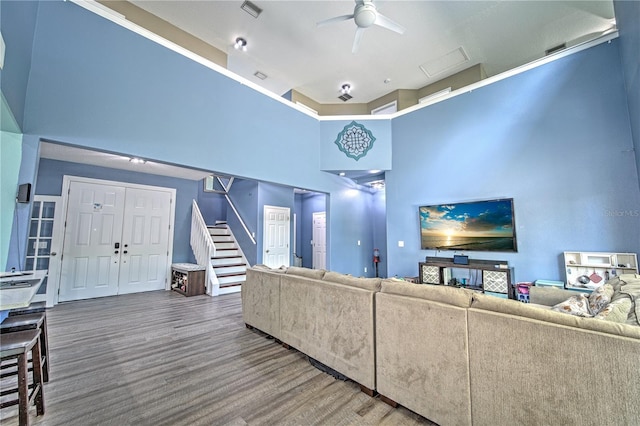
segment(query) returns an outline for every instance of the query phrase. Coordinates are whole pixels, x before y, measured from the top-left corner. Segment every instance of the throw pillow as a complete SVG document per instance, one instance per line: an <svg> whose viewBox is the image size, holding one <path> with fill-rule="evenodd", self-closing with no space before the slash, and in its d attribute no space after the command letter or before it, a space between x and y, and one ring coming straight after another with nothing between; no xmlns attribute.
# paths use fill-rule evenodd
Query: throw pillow
<svg viewBox="0 0 640 426"><path fill-rule="evenodd" d="M594 318L618 323L622 323L626 322L628 316L631 309L632 304L630 298L623 298L617 300L610 303L599 312Z"/></svg>
<svg viewBox="0 0 640 426"><path fill-rule="evenodd" d="M614 293L613 286L609 284L605 284L595 289L589 296L589 310L592 315L598 314L603 308L609 304Z"/></svg>
<svg viewBox="0 0 640 426"><path fill-rule="evenodd" d="M572 297L550 308L555 311L565 313L576 316L583 317L593 317L589 310L589 299L586 294L581 293Z"/></svg>

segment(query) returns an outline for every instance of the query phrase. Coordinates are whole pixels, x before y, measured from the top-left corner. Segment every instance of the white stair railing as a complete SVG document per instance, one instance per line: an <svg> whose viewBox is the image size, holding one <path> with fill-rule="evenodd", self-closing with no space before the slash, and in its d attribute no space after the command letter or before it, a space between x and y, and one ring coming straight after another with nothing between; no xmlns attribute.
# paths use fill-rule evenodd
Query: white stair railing
<svg viewBox="0 0 640 426"><path fill-rule="evenodd" d="M206 267L206 272L207 294L214 296L219 295L219 283L211 263L211 258L216 255L216 249L215 245L200 211L196 201L192 201L192 211L191 232L190 243L198 265Z"/></svg>

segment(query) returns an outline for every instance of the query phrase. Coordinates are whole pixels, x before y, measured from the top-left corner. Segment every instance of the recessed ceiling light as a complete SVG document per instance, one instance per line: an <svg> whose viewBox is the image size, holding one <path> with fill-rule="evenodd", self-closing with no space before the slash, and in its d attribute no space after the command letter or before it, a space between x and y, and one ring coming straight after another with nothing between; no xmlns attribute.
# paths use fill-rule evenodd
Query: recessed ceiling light
<svg viewBox="0 0 640 426"><path fill-rule="evenodd" d="M244 38L240 37L237 37L235 41L234 48L237 50L247 51L247 42Z"/></svg>
<svg viewBox="0 0 640 426"><path fill-rule="evenodd" d="M132 163L137 164L145 164L146 162L146 160L139 158L131 158L128 160Z"/></svg>
<svg viewBox="0 0 640 426"><path fill-rule="evenodd" d="M390 83L391 81L391 79L390 78L386 78L383 82L386 84Z"/></svg>
<svg viewBox="0 0 640 426"><path fill-rule="evenodd" d="M374 174L380 173L382 171L380 170L370 170L369 173Z"/></svg>
<svg viewBox="0 0 640 426"><path fill-rule="evenodd" d="M351 89L351 85L347 83L346 83L341 86L341 93L344 94L349 94Z"/></svg>
<svg viewBox="0 0 640 426"><path fill-rule="evenodd" d="M267 77L267 75L259 71L256 71L253 75L262 80L265 80Z"/></svg>
<svg viewBox="0 0 640 426"><path fill-rule="evenodd" d="M346 174L345 172L341 172L340 171L339 176L343 177L347 175Z"/></svg>

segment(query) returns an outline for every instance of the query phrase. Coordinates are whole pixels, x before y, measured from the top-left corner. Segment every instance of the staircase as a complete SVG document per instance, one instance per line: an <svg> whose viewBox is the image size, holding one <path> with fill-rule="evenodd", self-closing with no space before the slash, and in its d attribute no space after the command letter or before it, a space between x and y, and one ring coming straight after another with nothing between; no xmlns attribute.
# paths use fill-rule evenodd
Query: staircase
<svg viewBox="0 0 640 426"><path fill-rule="evenodd" d="M231 231L225 223L218 223L214 226L207 226L215 247L214 255L211 258L211 264L219 286L219 294L223 294L235 292L239 292L246 279L246 275L247 261L237 243Z"/></svg>

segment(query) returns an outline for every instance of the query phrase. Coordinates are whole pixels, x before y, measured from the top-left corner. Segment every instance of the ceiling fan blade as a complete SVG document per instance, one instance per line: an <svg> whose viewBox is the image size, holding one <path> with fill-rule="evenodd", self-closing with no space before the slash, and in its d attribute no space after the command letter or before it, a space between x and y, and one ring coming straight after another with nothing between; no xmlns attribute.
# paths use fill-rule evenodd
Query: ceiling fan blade
<svg viewBox="0 0 640 426"><path fill-rule="evenodd" d="M395 22L389 18L379 13L378 13L374 24L385 28L400 34L402 34L405 32L405 28Z"/></svg>
<svg viewBox="0 0 640 426"><path fill-rule="evenodd" d="M366 28L361 28L359 27L356 31L353 45L352 52L354 54L357 52L362 36Z"/></svg>
<svg viewBox="0 0 640 426"><path fill-rule="evenodd" d="M354 18L354 17L353 13L349 15L344 15L324 20L316 23L316 27L320 27L324 26Z"/></svg>

